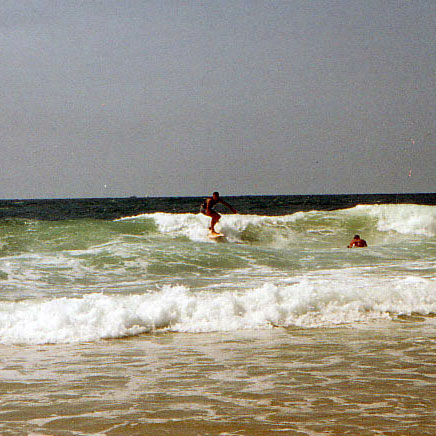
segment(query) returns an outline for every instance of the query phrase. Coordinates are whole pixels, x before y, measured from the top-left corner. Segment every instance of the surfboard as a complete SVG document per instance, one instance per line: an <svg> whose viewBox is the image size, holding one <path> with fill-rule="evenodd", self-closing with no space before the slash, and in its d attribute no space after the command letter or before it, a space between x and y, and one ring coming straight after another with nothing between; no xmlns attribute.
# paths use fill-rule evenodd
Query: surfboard
<svg viewBox="0 0 436 436"><path fill-rule="evenodd" d="M213 233L209 232L208 237L211 239L220 240L221 238L221 240L225 238L225 235L221 233Z"/></svg>

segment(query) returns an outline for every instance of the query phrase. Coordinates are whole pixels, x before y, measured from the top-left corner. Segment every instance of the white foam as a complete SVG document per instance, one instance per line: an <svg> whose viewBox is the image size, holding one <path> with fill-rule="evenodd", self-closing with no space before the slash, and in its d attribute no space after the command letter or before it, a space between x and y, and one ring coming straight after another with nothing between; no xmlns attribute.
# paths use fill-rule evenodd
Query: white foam
<svg viewBox="0 0 436 436"><path fill-rule="evenodd" d="M201 214L193 214L189 213L177 214L158 212L155 213L145 214L129 217L125 217L119 220L140 220L149 219L153 220L161 233L166 234L170 234L174 236L185 236L194 241L203 241L208 240L208 227L210 223L210 219Z"/></svg>
<svg viewBox="0 0 436 436"><path fill-rule="evenodd" d="M194 241L211 241L208 237L208 228L210 224L210 218L202 214L193 214L189 213L177 214L166 213L156 212L158 213L143 214L136 216L122 218L121 220L143 220L150 219L154 221L157 227L159 232L176 236L184 236ZM278 216L241 215L237 214L223 214L219 222L216 226L216 229L223 232L230 241L239 242L242 233L250 226L270 228L281 228L289 223L293 223L305 216L303 212L299 212L291 215Z"/></svg>
<svg viewBox="0 0 436 436"><path fill-rule="evenodd" d="M194 292L183 286L165 286L161 290L139 295L120 296L97 294L92 294L79 298L58 298L43 300L29 300L15 303L5 302L0 305L0 342L5 343L20 343L31 344L94 341L106 338L116 338L134 335L159 329L165 329L177 332L191 332L230 331L244 329L262 329L274 326L328 327L340 324L367 321L416 312L423 314L436 313L436 280L412 277L394 281L388 278L360 277L333 271L323 276L295 278L294 283L279 285L270 282L252 290L202 291Z"/></svg>
<svg viewBox="0 0 436 436"><path fill-rule="evenodd" d="M360 205L348 211L348 213L364 214L377 219L377 229L382 232L387 232L394 231L401 234L412 235L436 236L436 207L432 206L408 204L385 204L383 205Z"/></svg>

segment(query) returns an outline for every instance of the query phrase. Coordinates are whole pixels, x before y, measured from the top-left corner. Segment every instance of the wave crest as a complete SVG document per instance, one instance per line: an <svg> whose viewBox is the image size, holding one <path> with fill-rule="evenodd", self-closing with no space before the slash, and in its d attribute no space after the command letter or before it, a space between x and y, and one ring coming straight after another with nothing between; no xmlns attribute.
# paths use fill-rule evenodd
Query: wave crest
<svg viewBox="0 0 436 436"><path fill-rule="evenodd" d="M396 232L402 234L432 236L436 236L436 206L406 204L398 205L392 205L386 204L384 205L360 205L353 208L356 213L361 214L361 213L377 219L377 229L382 232Z"/></svg>
<svg viewBox="0 0 436 436"><path fill-rule="evenodd" d="M289 240L301 235L344 235L348 238L350 233L377 232L385 233L392 232L407 235L436 236L436 206L415 205L410 204L389 205L359 205L350 209L331 211L320 211L298 212L290 215L278 216L243 215L224 214L216 227L221 231L232 241L272 241L282 238ZM152 220L160 233L183 236L195 241L206 241L210 219L202 214L189 214L153 213L124 218L121 220Z"/></svg>

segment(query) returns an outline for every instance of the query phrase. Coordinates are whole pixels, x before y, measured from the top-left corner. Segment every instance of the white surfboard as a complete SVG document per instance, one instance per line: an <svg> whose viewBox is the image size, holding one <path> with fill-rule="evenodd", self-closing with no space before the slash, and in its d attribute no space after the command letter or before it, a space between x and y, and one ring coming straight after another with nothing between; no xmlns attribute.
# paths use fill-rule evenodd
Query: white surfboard
<svg viewBox="0 0 436 436"><path fill-rule="evenodd" d="M225 238L225 235L221 233L215 233L209 232L208 236L210 239L221 240Z"/></svg>

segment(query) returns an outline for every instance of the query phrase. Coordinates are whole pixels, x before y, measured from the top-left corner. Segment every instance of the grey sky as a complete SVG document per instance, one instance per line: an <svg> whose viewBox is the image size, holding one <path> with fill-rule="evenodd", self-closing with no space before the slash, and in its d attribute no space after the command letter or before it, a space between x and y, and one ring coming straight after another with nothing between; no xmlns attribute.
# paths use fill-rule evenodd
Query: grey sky
<svg viewBox="0 0 436 436"><path fill-rule="evenodd" d="M203 195L217 189L224 195L395 192L436 192L435 104L435 56L436 2L432 0L250 0L212 1L80 0L1 0L0 5L0 198L40 198L110 196L166 196Z"/></svg>

